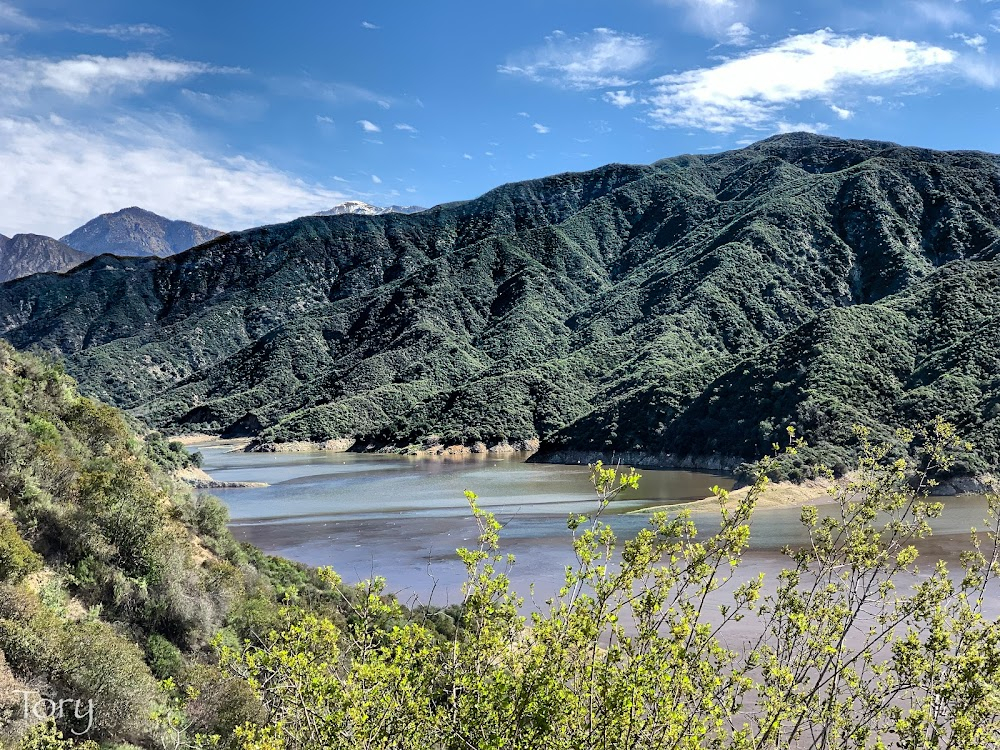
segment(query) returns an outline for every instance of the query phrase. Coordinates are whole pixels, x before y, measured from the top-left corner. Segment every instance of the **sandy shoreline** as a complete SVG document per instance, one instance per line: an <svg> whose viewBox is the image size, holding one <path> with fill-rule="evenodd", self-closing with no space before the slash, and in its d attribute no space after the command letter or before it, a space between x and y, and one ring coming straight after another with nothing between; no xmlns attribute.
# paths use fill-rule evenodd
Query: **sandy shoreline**
<svg viewBox="0 0 1000 750"><path fill-rule="evenodd" d="M809 505L820 505L832 503L836 500L829 492L840 483L834 480L807 480L800 484L789 482L771 482L757 500L756 510L768 510L793 507L803 507ZM666 511L684 509L696 512L718 511L720 501L712 495L702 499L684 503L673 503L628 512L632 514L647 514L659 511ZM751 487L747 486L729 492L729 501L731 506L735 506L749 494Z"/></svg>

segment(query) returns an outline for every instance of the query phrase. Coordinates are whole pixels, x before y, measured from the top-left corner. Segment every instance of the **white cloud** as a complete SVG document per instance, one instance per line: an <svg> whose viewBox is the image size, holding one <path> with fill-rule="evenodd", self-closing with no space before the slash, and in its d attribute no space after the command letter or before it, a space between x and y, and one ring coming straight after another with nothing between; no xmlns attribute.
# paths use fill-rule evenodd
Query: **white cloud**
<svg viewBox="0 0 1000 750"><path fill-rule="evenodd" d="M381 99L376 102L381 109L387 110L391 108L391 102Z"/></svg>
<svg viewBox="0 0 1000 750"><path fill-rule="evenodd" d="M381 184L382 180L378 175L372 174L371 179L374 184Z"/></svg>
<svg viewBox="0 0 1000 750"><path fill-rule="evenodd" d="M32 119L5 116L0 121L0 226L11 232L33 232L59 237L99 214L135 204L169 217L186 219L223 230L228 230L281 221L314 212L345 198L341 193L302 181L266 163L240 156L214 156L201 152L191 145L197 139L178 118L144 123L134 119L117 120L100 129L54 117Z"/></svg>
<svg viewBox="0 0 1000 750"><path fill-rule="evenodd" d="M535 122L533 126L537 133L542 134L546 134L550 132L550 128L542 124Z"/></svg>
<svg viewBox="0 0 1000 750"><path fill-rule="evenodd" d="M473 159L472 155L468 153L464 153L463 155L463 159L467 160L471 160Z"/></svg>
<svg viewBox="0 0 1000 750"><path fill-rule="evenodd" d="M604 100L617 107L623 108L637 102L636 98L630 91L623 90L605 92L603 96Z"/></svg>
<svg viewBox="0 0 1000 750"><path fill-rule="evenodd" d="M119 24L103 27L98 27L87 25L69 25L67 29L83 34L105 36L120 40L135 40L140 39L153 40L162 38L168 35L167 31L161 27L149 24Z"/></svg>
<svg viewBox="0 0 1000 750"><path fill-rule="evenodd" d="M418 131L415 127L409 124L405 123L398 123L394 126L396 130L412 133L417 133Z"/></svg>
<svg viewBox="0 0 1000 750"><path fill-rule="evenodd" d="M316 115L316 122L320 124L325 124L330 125L334 124L334 120L331 117L323 115Z"/></svg>
<svg viewBox="0 0 1000 750"><path fill-rule="evenodd" d="M376 133L381 132L381 128L379 126L368 120L363 119L356 122L361 126L361 127L364 132L369 133Z"/></svg>
<svg viewBox="0 0 1000 750"><path fill-rule="evenodd" d="M368 21L362 21L361 26L366 29L372 30L376 30L382 28L375 24Z"/></svg>
<svg viewBox="0 0 1000 750"><path fill-rule="evenodd" d="M750 43L753 32L751 28L742 22L735 22L726 29L725 35L725 39L728 44L739 46L744 46Z"/></svg>
<svg viewBox="0 0 1000 750"><path fill-rule="evenodd" d="M951 34L951 38L960 40L966 45L978 52L983 53L985 52L987 45L987 39L980 34L970 35L959 33Z"/></svg>
<svg viewBox="0 0 1000 750"><path fill-rule="evenodd" d="M815 133L819 133L829 129L829 125L821 122L814 123L800 122L792 122L780 121L776 123L776 133L783 133L804 132Z"/></svg>
<svg viewBox="0 0 1000 750"><path fill-rule="evenodd" d="M28 29L37 28L38 22L25 14L16 7L7 2L0 1L0 28L19 28Z"/></svg>
<svg viewBox="0 0 1000 750"><path fill-rule="evenodd" d="M829 98L849 87L883 85L910 81L920 76L948 69L957 57L953 51L921 43L884 37L838 35L827 29L787 38L771 47L752 51L709 68L696 69L656 79L657 91L650 99L653 107L649 114L654 121L662 125L700 128L716 132L729 132L740 127L767 129L780 120L782 108L801 102Z"/></svg>
<svg viewBox="0 0 1000 750"><path fill-rule="evenodd" d="M752 14L754 3L750 0L664 0L667 4L684 9L686 24L707 36L737 44L745 43L750 31L746 24Z"/></svg>
<svg viewBox="0 0 1000 750"><path fill-rule="evenodd" d="M60 60L36 58L12 58L0 59L0 93L16 98L40 89L52 91L75 98L85 98L93 94L108 94L120 91L139 92L149 84L174 82L202 74L243 72L238 69L215 67L207 63L159 58L146 54L133 54L125 57L110 57L86 55Z"/></svg>
<svg viewBox="0 0 1000 750"><path fill-rule="evenodd" d="M523 76L535 82L542 82L578 90L628 86L632 82L625 77L651 60L653 44L643 37L598 27L591 32L572 37L558 31L548 36L541 48L509 59L506 64L498 66L498 71L505 74Z"/></svg>
<svg viewBox="0 0 1000 750"><path fill-rule="evenodd" d="M853 111L849 109L839 107L831 104L830 109L835 113L839 119L846 120L851 119L854 115Z"/></svg>
<svg viewBox="0 0 1000 750"><path fill-rule="evenodd" d="M521 111L517 113L517 116L525 118L530 118L530 113L529 113L525 111Z"/></svg>

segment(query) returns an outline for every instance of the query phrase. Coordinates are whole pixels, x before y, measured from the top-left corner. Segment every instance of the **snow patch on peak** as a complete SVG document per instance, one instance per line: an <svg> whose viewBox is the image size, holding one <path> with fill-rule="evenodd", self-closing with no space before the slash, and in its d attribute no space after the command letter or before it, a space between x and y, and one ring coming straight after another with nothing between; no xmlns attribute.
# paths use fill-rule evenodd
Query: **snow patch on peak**
<svg viewBox="0 0 1000 750"><path fill-rule="evenodd" d="M328 216L348 214L359 215L381 215L391 213L400 213L407 214L420 212L427 209L419 206L402 206L394 205L386 207L377 206L361 201L352 200L341 203L328 210L316 213L315 216Z"/></svg>

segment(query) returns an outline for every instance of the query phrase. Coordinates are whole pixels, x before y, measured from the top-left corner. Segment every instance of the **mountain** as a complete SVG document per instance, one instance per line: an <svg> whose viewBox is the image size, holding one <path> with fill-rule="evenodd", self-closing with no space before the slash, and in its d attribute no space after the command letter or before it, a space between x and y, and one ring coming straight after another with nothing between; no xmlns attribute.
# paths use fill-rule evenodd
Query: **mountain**
<svg viewBox="0 0 1000 750"><path fill-rule="evenodd" d="M793 461L819 457L835 465L852 451L854 422L872 425L878 437L893 437L893 428L941 414L976 444L960 467L973 473L1000 465L1000 314L991 303L1000 277L1000 157L976 152L938 152L889 144L790 133L726 154L680 156L644 166L619 165L499 187L476 200L439 206L422 213L312 217L227 235L177 258L99 259L64 276L27 278L0 286L0 333L14 345L59 351L85 391L119 404L154 426L256 436L259 441L346 439L362 447L542 440L541 456L566 460L623 452L663 464L728 467L768 451L791 424L814 445Z"/></svg>
<svg viewBox="0 0 1000 750"><path fill-rule="evenodd" d="M78 251L50 237L31 234L18 234L11 238L0 235L0 281L6 281L37 273L66 271L89 259L90 255Z"/></svg>
<svg viewBox="0 0 1000 750"><path fill-rule="evenodd" d="M346 201L328 210L314 214L318 216L330 216L346 214L369 215L379 215L391 213L410 214L428 210L419 206L404 206L394 205L387 207L376 206L360 201Z"/></svg>
<svg viewBox="0 0 1000 750"><path fill-rule="evenodd" d="M220 236L222 232L188 222L171 220L137 207L131 207L113 213L103 214L63 237L61 241L73 248L90 255L109 253L125 256L167 256L175 254Z"/></svg>

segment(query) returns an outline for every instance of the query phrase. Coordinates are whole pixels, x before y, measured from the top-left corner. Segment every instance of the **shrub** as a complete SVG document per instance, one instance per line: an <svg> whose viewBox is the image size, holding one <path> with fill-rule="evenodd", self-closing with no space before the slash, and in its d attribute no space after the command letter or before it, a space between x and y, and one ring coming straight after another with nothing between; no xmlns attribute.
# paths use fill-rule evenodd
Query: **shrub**
<svg viewBox="0 0 1000 750"><path fill-rule="evenodd" d="M286 607L263 641L222 648L222 665L254 687L268 718L239 727L237 737L243 750L375 747L412 748L647 748L664 750L834 748L995 749L1000 732L1000 626L984 613L984 602L995 601L1000 573L1000 497L989 502L990 535L975 538L957 576L942 562L917 578L917 543L943 508L912 488L907 462L894 458L892 445L872 442L868 430L857 430L862 456L856 476L836 489L829 514L808 506L800 516L809 541L787 551L787 566L767 588L762 574L744 573L755 505L766 489L774 461L760 463L750 490L737 498L715 487L721 522L716 533L700 534L689 511L653 514L648 527L622 545L600 515L622 490L635 487L639 476L595 465L592 476L599 500L597 512L569 519L577 562L567 569L563 589L527 614L507 575L515 560L500 551L500 523L468 494L480 532L477 547L458 550L467 572L459 626L446 641L425 622L406 622L398 602L384 595L384 579L365 582L344 597L350 612L346 624ZM937 422L925 436L917 474L925 480L949 467L953 451L962 445L949 426ZM751 627L749 643L729 637L727 628L742 620Z"/></svg>
<svg viewBox="0 0 1000 750"><path fill-rule="evenodd" d="M185 668L185 662L181 651L161 635L154 633L146 641L147 662L154 676L162 680L167 678L178 677Z"/></svg>
<svg viewBox="0 0 1000 750"><path fill-rule="evenodd" d="M0 517L0 582L20 582L24 577L41 569L42 565L42 560L20 535L16 526L10 519Z"/></svg>

